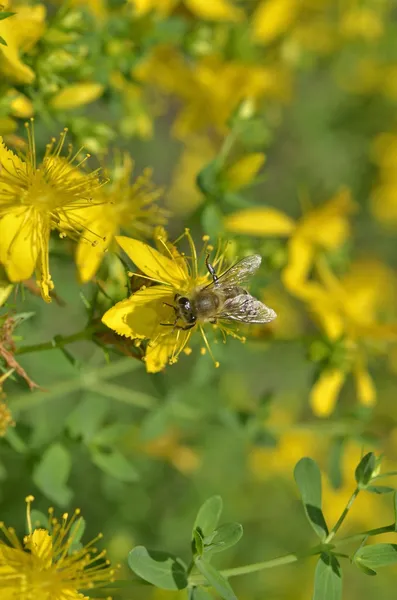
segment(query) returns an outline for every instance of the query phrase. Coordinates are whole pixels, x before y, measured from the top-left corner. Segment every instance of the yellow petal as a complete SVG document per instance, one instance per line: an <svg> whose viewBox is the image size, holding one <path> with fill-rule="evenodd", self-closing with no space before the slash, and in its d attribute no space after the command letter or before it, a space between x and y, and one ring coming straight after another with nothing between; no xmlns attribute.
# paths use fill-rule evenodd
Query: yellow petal
<svg viewBox="0 0 397 600"><path fill-rule="evenodd" d="M99 98L102 94L104 89L104 85L94 82L88 82L84 83L79 83L72 85L66 87L52 97L49 103L52 108L61 110L64 109L71 109L88 104Z"/></svg>
<svg viewBox="0 0 397 600"><path fill-rule="evenodd" d="M0 280L0 307L4 305L8 298L13 288L13 285L6 281L2 280Z"/></svg>
<svg viewBox="0 0 397 600"><path fill-rule="evenodd" d="M312 285L307 281L313 264L314 254L313 246L305 240L302 236L296 235L289 240L288 247L288 263L282 274L282 279L283 283L288 290L298 296L307 297Z"/></svg>
<svg viewBox="0 0 397 600"><path fill-rule="evenodd" d="M288 215L276 209L268 207L257 207L253 208L249 208L233 213L225 218L225 228L229 231L242 234L264 236L288 236L295 230L295 223Z"/></svg>
<svg viewBox="0 0 397 600"><path fill-rule="evenodd" d="M252 153L245 156L236 162L225 171L226 185L228 190L234 191L249 185L254 179L265 161L265 155L262 153Z"/></svg>
<svg viewBox="0 0 397 600"><path fill-rule="evenodd" d="M78 244L76 254L76 262L79 274L80 281L84 283L92 279L97 271L112 240L116 232L116 228L115 223L109 220L97 219L90 224L90 230L95 233L94 240L86 239L85 235L81 238Z"/></svg>
<svg viewBox="0 0 397 600"><path fill-rule="evenodd" d="M154 373L163 370L166 365L173 361L173 357L176 359L182 348L185 347L187 338L191 336L191 331L172 331L169 335L162 336L154 342L149 343L145 356L146 371Z"/></svg>
<svg viewBox="0 0 397 600"><path fill-rule="evenodd" d="M341 389L345 380L345 373L338 369L331 369L323 372L312 388L310 395L310 403L315 415L321 417L328 417L333 411Z"/></svg>
<svg viewBox="0 0 397 600"><path fill-rule="evenodd" d="M263 43L269 43L286 32L295 19L298 9L298 2L295 0L263 0L260 4L253 17L253 33L256 40Z"/></svg>
<svg viewBox="0 0 397 600"><path fill-rule="evenodd" d="M26 210L22 210L8 214L0 219L0 262L3 263L9 279L13 282L21 281L30 278L34 271L39 251L34 229L36 224L29 215Z"/></svg>
<svg viewBox="0 0 397 600"><path fill-rule="evenodd" d="M32 116L34 112L33 104L31 100L22 94L18 94L12 101L10 107L11 105L11 114L16 117L23 118L27 118Z"/></svg>
<svg viewBox="0 0 397 600"><path fill-rule="evenodd" d="M2 137L0 135L0 164L3 169L8 173L12 175L17 175L22 171L24 174L26 171L26 165L19 157L6 147ZM2 183L1 187L2 189L7 188L6 184ZM0 192L0 203L2 198ZM1 170L0 175L1 177Z"/></svg>
<svg viewBox="0 0 397 600"><path fill-rule="evenodd" d="M244 17L244 12L235 6L229 0L185 0L186 5L194 14L203 19L215 21L230 21L234 22L241 21Z"/></svg>
<svg viewBox="0 0 397 600"><path fill-rule="evenodd" d="M137 338L142 339L154 339L161 335L166 335L169 329L160 323L172 323L174 319L174 311L169 307L164 305L164 301L173 305L173 292L169 287L160 285L142 289L135 293L129 298L118 303L106 312L102 319L105 324L119 334L133 339Z"/></svg>
<svg viewBox="0 0 397 600"><path fill-rule="evenodd" d="M10 18L0 21L0 34L5 40L8 46L0 45L0 70L8 79L17 83L24 83L29 84L35 79L35 72L21 61L20 54L29 51L43 34L45 26L45 18L46 10L43 5L31 6L33 7L25 6L16 7L16 14Z"/></svg>
<svg viewBox="0 0 397 600"><path fill-rule="evenodd" d="M366 406L373 406L376 402L376 398L377 394L374 382L368 371L364 365L357 365L354 372L357 394L358 398L361 403Z"/></svg>
<svg viewBox="0 0 397 600"><path fill-rule="evenodd" d="M43 568L49 568L52 563L53 547L52 542L52 538L48 531L43 529L36 529L33 533L25 537L25 545L30 551L33 556L38 558Z"/></svg>
<svg viewBox="0 0 397 600"><path fill-rule="evenodd" d="M184 269L181 268L177 260L166 257L153 248L141 241L122 236L116 236L116 240L129 257L142 272L150 278L160 283L168 284L176 288L181 288L186 282L186 275Z"/></svg>

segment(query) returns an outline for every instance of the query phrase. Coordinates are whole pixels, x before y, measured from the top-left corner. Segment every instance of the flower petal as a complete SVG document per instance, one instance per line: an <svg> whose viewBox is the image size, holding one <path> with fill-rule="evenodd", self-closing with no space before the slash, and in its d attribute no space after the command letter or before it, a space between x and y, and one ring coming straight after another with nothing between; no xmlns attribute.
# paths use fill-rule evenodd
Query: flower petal
<svg viewBox="0 0 397 600"><path fill-rule="evenodd" d="M176 362L178 356L182 350L186 345L187 341L191 334L191 331L185 331L177 330L165 336L161 336L157 341L148 345L145 357L145 361L147 372L151 372L153 373L161 371L165 366L171 362Z"/></svg>
<svg viewBox="0 0 397 600"><path fill-rule="evenodd" d="M361 364L358 364L354 371L357 394L360 403L366 406L373 406L376 402L376 397L377 395L375 385L373 380L365 366Z"/></svg>
<svg viewBox="0 0 397 600"><path fill-rule="evenodd" d="M33 533L25 537L25 545L30 551L33 556L39 559L42 566L49 569L52 563L53 549L52 538L48 531L44 529L36 529Z"/></svg>
<svg viewBox="0 0 397 600"><path fill-rule="evenodd" d="M295 230L295 223L289 216L282 212L270 207L254 207L235 212L225 218L225 229L236 233L262 236L288 236Z"/></svg>
<svg viewBox="0 0 397 600"><path fill-rule="evenodd" d="M98 218L90 224L90 230L95 233L93 241L87 238L87 233L80 239L76 253L76 262L79 274L80 281L84 283L92 279L99 267L104 257L105 253L111 242L116 232L116 227L115 223L108 220Z"/></svg>
<svg viewBox="0 0 397 600"><path fill-rule="evenodd" d="M228 0L185 0L185 3L190 10L198 17L202 19L214 21L224 21L237 22L243 20L244 16L244 12L236 6L235 6Z"/></svg>
<svg viewBox="0 0 397 600"><path fill-rule="evenodd" d="M169 287L160 285L142 289L135 293L129 298L118 303L106 312L102 319L105 324L119 334L134 339L155 339L159 336L166 335L169 329L160 323L172 323L174 319L174 314L171 308L164 305L164 301L172 304L173 300L173 292Z"/></svg>
<svg viewBox="0 0 397 600"><path fill-rule="evenodd" d="M21 211L14 211L0 218L0 262L3 263L9 279L13 282L21 281L27 279L32 276L36 263L38 255L38 246L36 241L34 228L36 224L33 219L29 216L26 210L22 209Z"/></svg>
<svg viewBox="0 0 397 600"><path fill-rule="evenodd" d="M315 415L321 417L328 417L333 411L338 397L346 377L345 373L339 369L331 369L323 372L312 388L310 395L310 403Z"/></svg>
<svg viewBox="0 0 397 600"><path fill-rule="evenodd" d="M117 236L116 240L122 248L139 269L146 275L159 283L168 284L176 288L183 288L186 283L186 274L179 264L177 260L166 257L156 250L145 243L138 240L122 236Z"/></svg>

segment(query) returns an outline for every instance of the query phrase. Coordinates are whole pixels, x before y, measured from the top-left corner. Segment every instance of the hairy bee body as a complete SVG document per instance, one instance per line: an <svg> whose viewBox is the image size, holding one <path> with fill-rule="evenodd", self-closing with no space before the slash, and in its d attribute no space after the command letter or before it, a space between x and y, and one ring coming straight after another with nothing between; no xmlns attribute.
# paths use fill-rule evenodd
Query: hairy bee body
<svg viewBox="0 0 397 600"><path fill-rule="evenodd" d="M243 323L267 323L276 317L275 312L253 296L240 284L248 280L257 270L261 262L261 256L253 255L241 260L218 277L214 269L207 259L206 263L213 280L210 284L195 289L188 295L176 294L174 299L175 303L174 309L176 318L172 325L181 329L190 329L198 322L207 322L216 323L218 319Z"/></svg>

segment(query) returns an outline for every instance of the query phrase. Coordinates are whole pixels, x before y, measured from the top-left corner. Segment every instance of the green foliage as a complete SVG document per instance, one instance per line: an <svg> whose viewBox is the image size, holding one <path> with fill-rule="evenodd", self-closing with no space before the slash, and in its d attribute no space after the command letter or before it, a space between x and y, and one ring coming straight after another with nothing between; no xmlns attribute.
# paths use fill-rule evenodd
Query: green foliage
<svg viewBox="0 0 397 600"><path fill-rule="evenodd" d="M338 560L332 553L322 553L317 563L315 571L314 587L313 600L342 600L342 574Z"/></svg>
<svg viewBox="0 0 397 600"><path fill-rule="evenodd" d="M294 471L295 480L300 492L306 516L313 529L323 542L328 534L328 530L322 510L321 475L319 468L315 461L309 458L302 458L297 464Z"/></svg>

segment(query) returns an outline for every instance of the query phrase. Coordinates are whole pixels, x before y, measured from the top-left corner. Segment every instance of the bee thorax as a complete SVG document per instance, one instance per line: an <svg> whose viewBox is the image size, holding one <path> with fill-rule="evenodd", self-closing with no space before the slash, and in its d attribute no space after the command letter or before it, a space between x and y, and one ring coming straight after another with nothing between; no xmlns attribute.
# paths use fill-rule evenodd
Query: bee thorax
<svg viewBox="0 0 397 600"><path fill-rule="evenodd" d="M212 318L215 316L220 304L220 300L216 293L212 292L202 292L198 293L194 300L194 308L198 318L205 319Z"/></svg>

